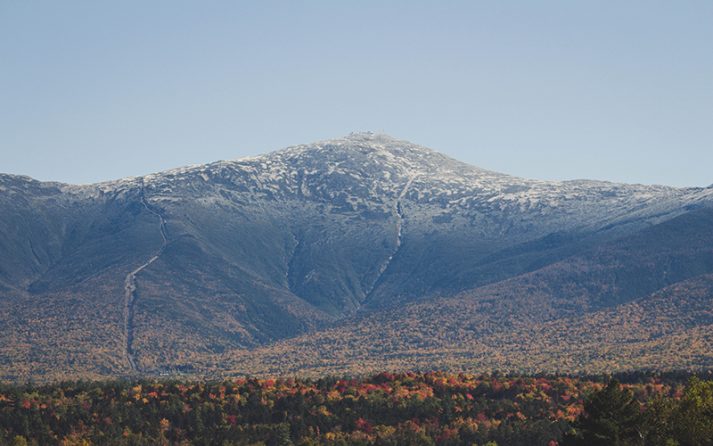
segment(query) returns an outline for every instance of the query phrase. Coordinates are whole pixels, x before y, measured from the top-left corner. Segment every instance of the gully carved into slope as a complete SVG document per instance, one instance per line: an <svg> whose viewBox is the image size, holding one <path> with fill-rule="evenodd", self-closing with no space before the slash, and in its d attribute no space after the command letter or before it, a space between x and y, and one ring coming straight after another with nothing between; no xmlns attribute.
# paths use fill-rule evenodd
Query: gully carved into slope
<svg viewBox="0 0 713 446"><path fill-rule="evenodd" d="M166 233L166 222L163 216L149 207L144 195L144 191L142 186L141 195L141 202L145 209L159 218L159 226L162 243L158 251L146 262L126 275L124 287L125 292L124 307L124 327L125 355L131 371L136 372L140 370L136 362L135 353L133 349L135 302L137 298L137 289L136 276L158 259L163 252L166 246L168 241Z"/></svg>
<svg viewBox="0 0 713 446"><path fill-rule="evenodd" d="M380 282L384 274L389 267L393 259L398 253L402 244L402 237L403 221L404 217L403 212L402 201L418 174L412 174L399 194L392 207L392 215L395 220L395 231L396 235L395 240L395 248L392 252L380 266L375 280L365 294L365 297L363 303L366 304L370 299L374 291Z"/></svg>

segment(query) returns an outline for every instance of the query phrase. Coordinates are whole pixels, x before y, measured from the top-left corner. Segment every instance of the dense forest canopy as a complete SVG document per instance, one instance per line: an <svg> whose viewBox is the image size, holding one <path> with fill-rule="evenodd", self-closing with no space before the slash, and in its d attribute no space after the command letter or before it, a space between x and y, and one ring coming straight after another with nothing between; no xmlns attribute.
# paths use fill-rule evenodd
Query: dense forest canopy
<svg viewBox="0 0 713 446"><path fill-rule="evenodd" d="M280 379L259 379L243 378L214 382L155 381L70 382L47 385L0 385L0 444L21 445L319 445L565 445L713 445L713 374L690 378L682 374L659 376L640 374L621 376L616 380L600 377L470 375L436 373L383 373L366 378Z"/></svg>

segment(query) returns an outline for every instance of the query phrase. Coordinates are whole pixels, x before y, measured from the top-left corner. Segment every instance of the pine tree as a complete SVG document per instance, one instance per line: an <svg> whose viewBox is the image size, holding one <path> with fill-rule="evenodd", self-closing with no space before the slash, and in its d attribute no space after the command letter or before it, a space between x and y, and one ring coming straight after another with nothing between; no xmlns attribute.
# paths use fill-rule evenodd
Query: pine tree
<svg viewBox="0 0 713 446"><path fill-rule="evenodd" d="M632 446L644 444L640 426L641 424L640 404L635 400L631 391L623 389L618 381L613 380L603 389L593 394L585 404L584 413L575 423L574 432L565 437L564 445L613 446Z"/></svg>
<svg viewBox="0 0 713 446"><path fill-rule="evenodd" d="M703 381L696 377L691 378L682 398L680 402L678 412L674 417L674 429L676 433L676 438L682 445L689 446L706 446L713 445L713 381Z"/></svg>

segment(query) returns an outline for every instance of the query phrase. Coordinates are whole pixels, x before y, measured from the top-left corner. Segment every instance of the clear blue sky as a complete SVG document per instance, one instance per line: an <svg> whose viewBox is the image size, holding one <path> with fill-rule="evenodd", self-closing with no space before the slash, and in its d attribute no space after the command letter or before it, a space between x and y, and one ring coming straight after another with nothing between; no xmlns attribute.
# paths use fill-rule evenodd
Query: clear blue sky
<svg viewBox="0 0 713 446"><path fill-rule="evenodd" d="M713 1L468 1L461 2L273 1L42 1L0 0L0 172L26 174L41 179L84 183L152 172L177 166L252 155L294 144L344 135L355 130L380 131L437 149L461 160L490 169L532 178L553 179L593 178L629 182L706 186L713 183Z"/></svg>

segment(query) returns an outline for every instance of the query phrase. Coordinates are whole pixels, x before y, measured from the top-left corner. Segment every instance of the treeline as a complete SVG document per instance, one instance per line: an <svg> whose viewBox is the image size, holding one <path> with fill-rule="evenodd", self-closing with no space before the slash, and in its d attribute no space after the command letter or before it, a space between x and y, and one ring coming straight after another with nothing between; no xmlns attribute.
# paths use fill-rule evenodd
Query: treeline
<svg viewBox="0 0 713 446"><path fill-rule="evenodd" d="M637 375L620 378L626 383L601 378L543 377L523 377L435 373L384 373L367 378L353 379L235 379L218 382L145 381L76 382L39 386L0 385L0 444L15 445L326 445L624 445L713 445L713 380L693 378L687 381L681 376L658 377Z"/></svg>

